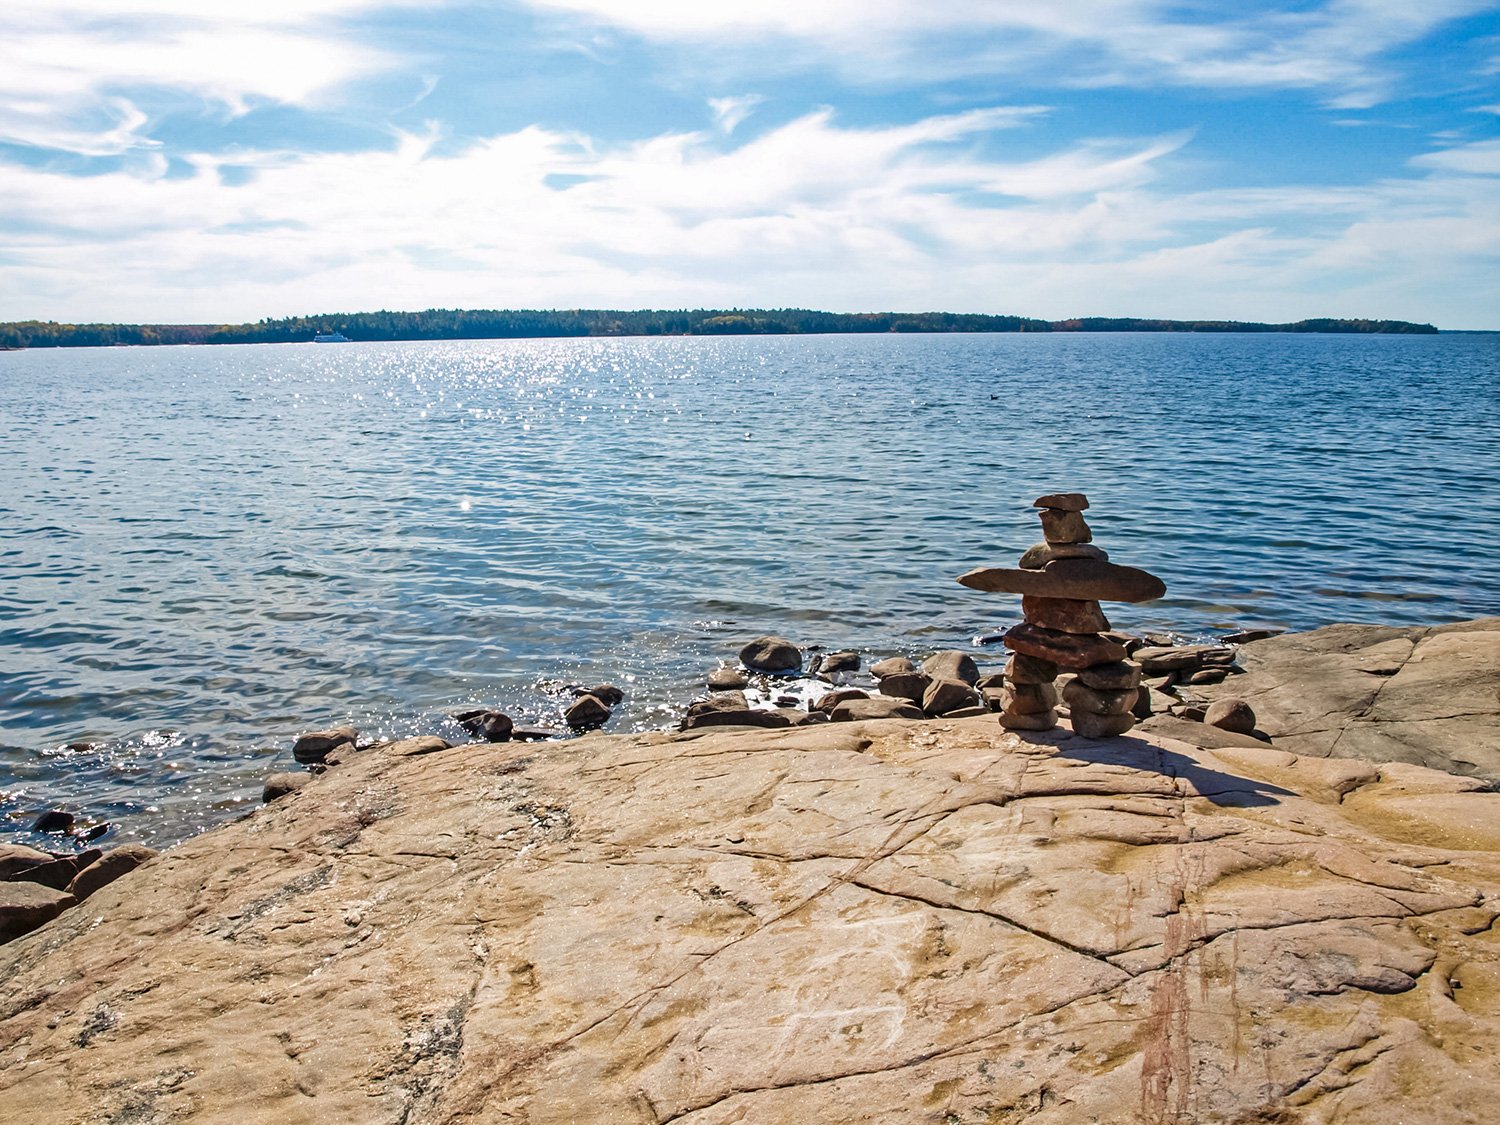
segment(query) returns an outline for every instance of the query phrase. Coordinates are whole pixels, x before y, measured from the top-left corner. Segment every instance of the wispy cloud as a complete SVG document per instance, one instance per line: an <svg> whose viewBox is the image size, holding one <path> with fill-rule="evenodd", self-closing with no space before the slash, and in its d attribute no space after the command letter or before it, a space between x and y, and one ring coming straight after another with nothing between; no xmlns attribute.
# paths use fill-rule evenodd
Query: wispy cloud
<svg viewBox="0 0 1500 1125"><path fill-rule="evenodd" d="M708 102L718 128L726 134L732 133L765 100L763 96L755 94L737 96L710 98Z"/></svg>

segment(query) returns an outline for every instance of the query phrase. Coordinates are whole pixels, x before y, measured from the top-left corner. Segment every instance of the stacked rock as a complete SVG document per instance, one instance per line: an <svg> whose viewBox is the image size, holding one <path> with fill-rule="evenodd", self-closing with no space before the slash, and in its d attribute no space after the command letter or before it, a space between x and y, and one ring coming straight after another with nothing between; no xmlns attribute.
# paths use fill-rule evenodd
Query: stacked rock
<svg viewBox="0 0 1500 1125"><path fill-rule="evenodd" d="M1082 514L1090 505L1082 493L1055 493L1038 498L1044 541L1024 552L1016 570L980 568L957 579L970 589L1021 594L1024 622L1006 632L1003 643L1013 652L1006 667L1000 721L1007 729L1041 731L1056 726L1058 695L1054 682L1062 670L1077 672L1061 691L1075 732L1088 738L1125 734L1134 724L1133 706L1139 693L1141 666L1127 660L1126 646L1109 634L1110 625L1098 603L1102 600L1145 602L1163 596L1166 588L1160 579L1142 570L1109 563L1107 553L1092 545L1092 533Z"/></svg>

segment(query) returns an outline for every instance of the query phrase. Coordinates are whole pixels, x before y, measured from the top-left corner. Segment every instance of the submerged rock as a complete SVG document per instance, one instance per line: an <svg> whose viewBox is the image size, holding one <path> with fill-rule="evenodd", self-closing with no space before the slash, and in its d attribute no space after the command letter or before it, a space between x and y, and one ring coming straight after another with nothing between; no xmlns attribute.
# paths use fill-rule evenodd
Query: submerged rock
<svg viewBox="0 0 1500 1125"><path fill-rule="evenodd" d="M352 748L358 738L356 729L347 725L320 731L309 732L299 736L293 744L293 758L301 764L322 763L329 753L347 744Z"/></svg>

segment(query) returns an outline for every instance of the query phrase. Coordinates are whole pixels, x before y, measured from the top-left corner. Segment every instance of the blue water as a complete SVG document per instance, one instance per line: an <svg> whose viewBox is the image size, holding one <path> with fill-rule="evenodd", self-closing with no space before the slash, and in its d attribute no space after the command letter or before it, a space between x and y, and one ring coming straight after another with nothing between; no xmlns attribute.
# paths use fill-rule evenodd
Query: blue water
<svg viewBox="0 0 1500 1125"><path fill-rule="evenodd" d="M0 354L0 838L18 838L36 811L55 803L115 823L113 839L178 840L257 800L261 777L287 766L297 731L349 720L369 734L450 733L446 709L497 704L519 718L556 722L559 682L618 682L629 694L612 730L665 726L699 687L704 671L762 631L878 656L961 645L1016 620L1017 600L961 589L952 579L975 565L1008 565L1039 536L1029 501L1046 490L1086 490L1097 544L1168 581L1166 600L1108 608L1116 627L1197 634L1254 625L1306 628L1341 620L1429 623L1500 612L1500 337L1005 335L578 340L37 351Z"/></svg>

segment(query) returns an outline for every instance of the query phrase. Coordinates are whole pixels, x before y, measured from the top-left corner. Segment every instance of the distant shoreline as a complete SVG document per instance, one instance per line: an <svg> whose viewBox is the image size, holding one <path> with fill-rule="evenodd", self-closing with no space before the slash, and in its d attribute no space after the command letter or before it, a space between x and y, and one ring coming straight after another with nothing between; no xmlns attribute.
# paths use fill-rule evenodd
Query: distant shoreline
<svg viewBox="0 0 1500 1125"><path fill-rule="evenodd" d="M667 310L430 310L419 312L342 313L264 320L251 324L72 324L49 321L0 322L0 349L153 345L311 342L316 336L338 334L349 342L612 337L936 333L1244 333L1436 335L1439 331L1434 325L1396 320L1315 318L1286 323L1089 317L1049 321L1015 316L932 312L836 313L797 309Z"/></svg>

